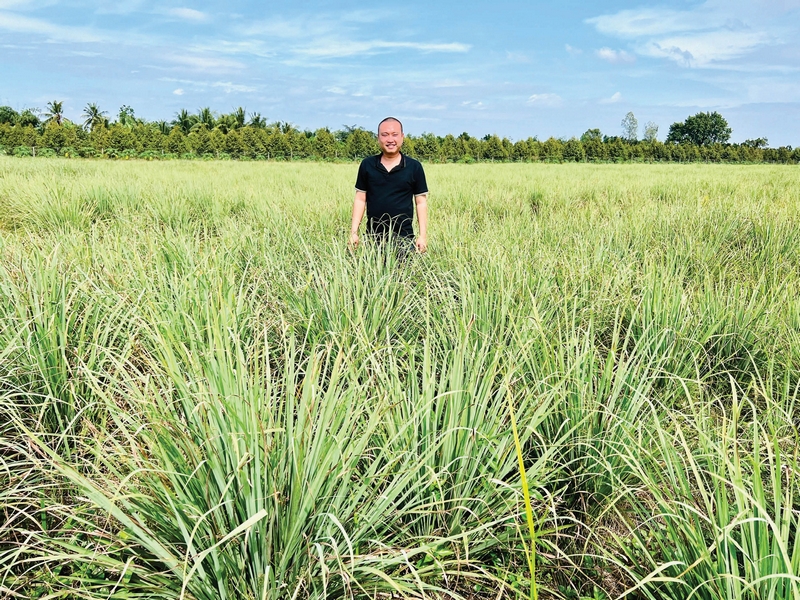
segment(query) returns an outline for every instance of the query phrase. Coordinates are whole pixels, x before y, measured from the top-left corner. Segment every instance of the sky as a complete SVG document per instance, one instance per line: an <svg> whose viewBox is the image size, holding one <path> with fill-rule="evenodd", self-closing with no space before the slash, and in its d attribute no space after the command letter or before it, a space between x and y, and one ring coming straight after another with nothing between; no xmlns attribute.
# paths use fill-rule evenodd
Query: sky
<svg viewBox="0 0 800 600"><path fill-rule="evenodd" d="M392 3L340 1L245 2L240 0L189 2L167 0L0 0L0 103L18 110L63 100L66 116L78 122L86 104L95 102L114 119L124 103L146 120L172 120L182 107L195 112L203 106L222 114L240 106L274 121L289 121L301 129L358 125L372 130L388 114L401 118L408 133L496 134L516 139L579 136L589 128L599 128L606 135L621 135L621 120L632 110L642 128L647 121L657 124L663 141L671 124L702 111L719 111L733 128L732 142L766 136L771 146L800 144L800 0L677 0L667 3L615 0L601 2L496 0L489 2L410 0Z"/></svg>

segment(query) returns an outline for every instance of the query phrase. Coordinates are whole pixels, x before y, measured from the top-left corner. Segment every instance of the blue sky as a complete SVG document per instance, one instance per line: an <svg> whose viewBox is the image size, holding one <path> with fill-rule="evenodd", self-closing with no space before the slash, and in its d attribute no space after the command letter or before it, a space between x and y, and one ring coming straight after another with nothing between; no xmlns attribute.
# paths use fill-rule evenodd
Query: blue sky
<svg viewBox="0 0 800 600"><path fill-rule="evenodd" d="M94 1L0 0L0 102L18 109L63 99L67 116L77 120L87 102L95 102L114 117L122 104L130 104L141 118L171 120L180 108L229 112L237 106L308 129L356 124L371 128L386 114L401 117L410 133L495 133L513 138L578 136L588 128L599 127L605 134L621 134L620 120L632 110L641 124L654 121L663 140L670 124L699 111L718 110L733 126L733 142L764 135L774 145L800 143L800 0L719 0L655 3L615 0L600 3L575 1L466 3L452 0L395 2L307 1L254 3L237 0L186 3L163 0Z"/></svg>

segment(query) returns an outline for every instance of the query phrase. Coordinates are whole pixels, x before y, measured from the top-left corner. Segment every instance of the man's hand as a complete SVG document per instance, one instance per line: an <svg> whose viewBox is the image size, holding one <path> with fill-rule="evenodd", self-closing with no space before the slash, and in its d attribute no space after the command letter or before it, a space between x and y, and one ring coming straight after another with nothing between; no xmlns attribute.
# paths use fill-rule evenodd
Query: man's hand
<svg viewBox="0 0 800 600"><path fill-rule="evenodd" d="M419 236L416 241L416 248L419 253L425 253L427 250L427 240L425 236Z"/></svg>
<svg viewBox="0 0 800 600"><path fill-rule="evenodd" d="M359 242L359 237L357 232L352 232L350 235L348 242L348 246L352 249L356 248L358 246Z"/></svg>

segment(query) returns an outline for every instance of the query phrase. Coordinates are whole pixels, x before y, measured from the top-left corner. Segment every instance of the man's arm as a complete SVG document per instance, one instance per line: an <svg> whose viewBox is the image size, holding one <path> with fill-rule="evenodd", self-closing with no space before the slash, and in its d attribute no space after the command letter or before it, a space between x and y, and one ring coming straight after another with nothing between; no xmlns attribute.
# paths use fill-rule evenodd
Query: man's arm
<svg viewBox="0 0 800 600"><path fill-rule="evenodd" d="M421 254L427 251L427 231L428 221L427 198L427 194L421 194L416 196L415 195L416 210L419 229L419 235L416 241L416 248Z"/></svg>
<svg viewBox="0 0 800 600"><path fill-rule="evenodd" d="M359 241L358 231L366 209L366 192L357 190L355 195L352 213L351 226L349 241L349 243L352 247L356 247L358 245Z"/></svg>

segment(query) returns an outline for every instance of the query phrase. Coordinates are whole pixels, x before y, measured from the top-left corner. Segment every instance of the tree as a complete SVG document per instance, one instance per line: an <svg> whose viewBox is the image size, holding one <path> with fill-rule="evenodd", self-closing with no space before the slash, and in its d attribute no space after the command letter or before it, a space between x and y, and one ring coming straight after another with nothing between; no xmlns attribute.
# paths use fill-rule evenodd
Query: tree
<svg viewBox="0 0 800 600"><path fill-rule="evenodd" d="M746 146L750 148L768 148L768 139L759 137L760 138L746 140L742 145Z"/></svg>
<svg viewBox="0 0 800 600"><path fill-rule="evenodd" d="M46 104L46 112L43 114L46 118L44 122L46 124L54 121L56 124L61 125L63 118L63 102L59 101L52 101Z"/></svg>
<svg viewBox="0 0 800 600"><path fill-rule="evenodd" d="M730 138L732 131L725 119L718 112L708 113L701 112L689 117L683 122L673 123L670 127L666 141L672 143L689 143L702 146L718 143L727 143Z"/></svg>
<svg viewBox="0 0 800 600"><path fill-rule="evenodd" d="M569 162L573 161L578 162L584 162L586 155L582 142L573 137L571 138L564 144L562 157L565 161Z"/></svg>
<svg viewBox="0 0 800 600"><path fill-rule="evenodd" d="M165 149L172 154L179 155L187 152L187 145L184 133L180 126L175 125L170 132L165 144Z"/></svg>
<svg viewBox="0 0 800 600"><path fill-rule="evenodd" d="M169 124L164 120L160 120L153 123L152 124L153 127L164 136L167 136L170 132L171 128Z"/></svg>
<svg viewBox="0 0 800 600"><path fill-rule="evenodd" d="M440 159L440 146L438 138L433 133L423 133L416 141L415 147L416 153L421 159L432 161Z"/></svg>
<svg viewBox="0 0 800 600"><path fill-rule="evenodd" d="M315 156L324 159L330 159L336 157L336 140L329 130L326 128L320 128L315 133L314 140L312 143L312 149Z"/></svg>
<svg viewBox="0 0 800 600"><path fill-rule="evenodd" d="M548 162L561 162L563 155L563 144L561 140L551 137L542 144L542 155L544 160Z"/></svg>
<svg viewBox="0 0 800 600"><path fill-rule="evenodd" d="M258 129L266 129L267 122L266 119L261 116L261 114L256 112L257 113L252 113L251 118L249 122L249 126Z"/></svg>
<svg viewBox="0 0 800 600"><path fill-rule="evenodd" d="M623 138L629 142L636 142L638 138L638 122L633 112L628 112L621 122L623 134Z"/></svg>
<svg viewBox="0 0 800 600"><path fill-rule="evenodd" d="M176 115L175 119L173 120L171 124L178 127L184 135L188 135L192 127L197 121L197 117L191 114L185 109L181 109Z"/></svg>
<svg viewBox="0 0 800 600"><path fill-rule="evenodd" d="M234 129L239 129L245 126L246 122L246 113L244 108L240 107L236 108L231 115L233 118Z"/></svg>
<svg viewBox="0 0 800 600"><path fill-rule="evenodd" d="M215 128L219 130L224 134L226 134L236 129L236 117L232 114L223 114L217 119Z"/></svg>
<svg viewBox="0 0 800 600"><path fill-rule="evenodd" d="M603 135L600 129L594 128L588 130L580 137L580 141L583 147L586 159L590 161L595 161L606 160L608 157L606 148L603 142Z"/></svg>
<svg viewBox="0 0 800 600"><path fill-rule="evenodd" d="M118 115L118 123L124 127L130 128L139 123L139 120L135 116L135 112L133 108L128 105L124 105L120 107Z"/></svg>
<svg viewBox="0 0 800 600"><path fill-rule="evenodd" d="M645 141L649 142L653 142L656 140L659 128L658 125L651 121L648 121L644 127L644 132L643 136Z"/></svg>
<svg viewBox="0 0 800 600"><path fill-rule="evenodd" d="M94 128L105 124L105 116L108 112L101 111L96 103L88 103L84 109L82 114L85 118L83 124L84 128L90 131L96 129Z"/></svg>
<svg viewBox="0 0 800 600"><path fill-rule="evenodd" d="M209 130L213 130L216 124L216 120L213 113L209 107L205 107L200 109L197 116L197 122L204 124Z"/></svg>
<svg viewBox="0 0 800 600"><path fill-rule="evenodd" d="M31 127L38 128L41 124L40 120L38 116L38 109L24 109L20 114L17 120L17 124L21 127Z"/></svg>
<svg viewBox="0 0 800 600"><path fill-rule="evenodd" d="M41 143L44 147L51 148L59 154L64 147L75 147L78 141L77 132L77 127L72 123L58 124L55 120L51 120L46 126L42 135Z"/></svg>
<svg viewBox="0 0 800 600"><path fill-rule="evenodd" d="M580 141L585 144L587 142L594 141L598 141L602 143L603 137L602 133L600 129L595 128L587 130L581 137Z"/></svg>
<svg viewBox="0 0 800 600"><path fill-rule="evenodd" d="M348 136L345 143L345 153L352 158L362 158L372 154L377 153L378 146L374 134L361 128L354 128Z"/></svg>
<svg viewBox="0 0 800 600"><path fill-rule="evenodd" d="M5 124L12 125L16 124L19 118L19 114L12 108L8 106L0 106L0 124Z"/></svg>

